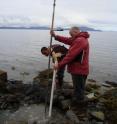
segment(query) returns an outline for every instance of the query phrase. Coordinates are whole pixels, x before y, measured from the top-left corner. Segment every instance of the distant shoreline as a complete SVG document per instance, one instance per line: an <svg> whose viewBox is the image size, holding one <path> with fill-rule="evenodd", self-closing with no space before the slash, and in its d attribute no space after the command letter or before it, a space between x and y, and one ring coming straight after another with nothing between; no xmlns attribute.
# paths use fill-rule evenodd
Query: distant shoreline
<svg viewBox="0 0 117 124"><path fill-rule="evenodd" d="M48 27L0 27L0 29L17 29L30 30L50 30L50 28ZM81 27L79 28L83 31L96 31L101 32L101 30L97 30L92 28L86 27ZM55 31L60 31L69 30L69 28L61 28L64 30L59 30L59 28L56 28Z"/></svg>

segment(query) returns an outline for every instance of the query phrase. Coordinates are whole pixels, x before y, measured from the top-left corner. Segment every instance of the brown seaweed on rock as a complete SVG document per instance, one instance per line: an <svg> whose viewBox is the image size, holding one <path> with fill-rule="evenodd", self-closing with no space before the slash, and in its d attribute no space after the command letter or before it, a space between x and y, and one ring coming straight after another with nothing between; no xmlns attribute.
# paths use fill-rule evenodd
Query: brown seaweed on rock
<svg viewBox="0 0 117 124"><path fill-rule="evenodd" d="M96 83L96 80L92 79L88 79L89 83L90 82Z"/></svg>
<svg viewBox="0 0 117 124"><path fill-rule="evenodd" d="M42 86L47 86L50 78L51 80L53 75L53 70L51 69L47 69L45 70L44 70L40 72L39 73L33 80L34 82L38 83Z"/></svg>
<svg viewBox="0 0 117 124"><path fill-rule="evenodd" d="M85 90L87 91L85 91L86 93L87 94L94 93L95 98L99 97L100 95L100 90L101 86L95 83L90 83L86 84Z"/></svg>
<svg viewBox="0 0 117 124"><path fill-rule="evenodd" d="M117 111L117 88L113 89L112 89L104 93L105 94L101 97L104 98L103 102L108 110L116 111L115 110Z"/></svg>
<svg viewBox="0 0 117 124"><path fill-rule="evenodd" d="M109 124L117 124L117 88L113 88L115 89L112 89L104 93L104 95L102 95L103 100L102 101L104 104L106 108L105 112L106 120L108 120Z"/></svg>
<svg viewBox="0 0 117 124"><path fill-rule="evenodd" d="M42 79L46 78L47 79L48 78L48 74L49 74L49 78L52 78L53 74L53 69L48 69L44 70L40 72L39 71L39 76L38 74L39 78L44 78Z"/></svg>
<svg viewBox="0 0 117 124"><path fill-rule="evenodd" d="M98 85L95 83L91 84L93 83L89 83L87 84L85 90L86 88L86 91L90 92L94 90L98 90L100 87L100 85Z"/></svg>
<svg viewBox="0 0 117 124"><path fill-rule="evenodd" d="M104 114L106 115L106 119L108 122L108 124L117 124L117 111L108 111Z"/></svg>

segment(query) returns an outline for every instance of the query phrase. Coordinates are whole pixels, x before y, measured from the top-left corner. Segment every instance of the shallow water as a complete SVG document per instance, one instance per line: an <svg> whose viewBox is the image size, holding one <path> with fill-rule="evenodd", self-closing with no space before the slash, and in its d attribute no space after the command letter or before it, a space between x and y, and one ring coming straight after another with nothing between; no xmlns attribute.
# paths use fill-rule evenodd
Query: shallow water
<svg viewBox="0 0 117 124"><path fill-rule="evenodd" d="M2 30L1 28L0 33L0 69L2 69L8 72L8 76L10 80L11 78L24 80L24 81L29 83L38 72L48 67L48 59L45 57L41 55L40 50L42 46L48 46L49 44L50 37L49 36L49 31L47 30ZM108 80L113 81L117 81L117 32L90 32L90 74L89 78L91 78L95 79L99 81L103 81ZM66 35L67 37L68 31L64 31L62 32L57 32L57 33ZM65 77L66 80L71 79L67 73L66 79ZM55 43L59 43L54 41L53 41Z"/></svg>

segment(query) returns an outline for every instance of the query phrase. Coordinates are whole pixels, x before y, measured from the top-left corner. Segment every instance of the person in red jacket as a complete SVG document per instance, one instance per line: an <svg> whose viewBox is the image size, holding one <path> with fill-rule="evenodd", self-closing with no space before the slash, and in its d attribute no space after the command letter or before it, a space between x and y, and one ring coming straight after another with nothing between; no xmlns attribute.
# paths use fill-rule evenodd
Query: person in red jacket
<svg viewBox="0 0 117 124"><path fill-rule="evenodd" d="M55 39L56 40L65 44L70 45L69 49L67 54L62 61L55 65L54 68L60 70L58 69L65 67L63 66L67 65L68 72L71 74L73 82L74 90L74 100L78 101L82 100L80 101L84 100L84 93L86 80L89 73L89 44L88 40L89 36L88 32L81 32L79 28L77 27L72 27L69 31L70 37L65 37L54 34L56 33L52 30L51 29L50 33Z"/></svg>

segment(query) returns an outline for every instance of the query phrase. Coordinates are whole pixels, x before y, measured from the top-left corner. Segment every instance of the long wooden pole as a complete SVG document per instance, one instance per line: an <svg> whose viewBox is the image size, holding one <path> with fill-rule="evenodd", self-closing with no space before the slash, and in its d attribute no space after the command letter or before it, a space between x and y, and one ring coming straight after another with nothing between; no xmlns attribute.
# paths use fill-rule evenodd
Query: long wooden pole
<svg viewBox="0 0 117 124"><path fill-rule="evenodd" d="M54 26L54 24L55 12L56 0L54 0L53 7L52 19L52 23L51 24L50 30L53 30ZM47 93L45 101L45 116L46 116L47 102L48 96L49 84L48 82ZM51 55L49 53L48 66L48 78L49 80L49 75L50 65L51 59ZM50 47L51 49L53 37L51 35L50 40Z"/></svg>
<svg viewBox="0 0 117 124"><path fill-rule="evenodd" d="M52 111L53 97L54 93L55 81L56 74L56 70L54 70L53 75L52 85L51 92L50 102L49 111L49 117L51 117ZM53 30L54 24L55 12L56 0L54 0L53 9L52 22L51 26L51 30ZM51 34L50 43L50 49L52 45L52 41L53 39ZM50 69L50 59L51 61L50 57L51 58L49 54L49 56L48 69ZM55 65L56 63L58 61L55 61Z"/></svg>
<svg viewBox="0 0 117 124"><path fill-rule="evenodd" d="M54 0L53 7L52 22L51 27L50 31L51 30L53 30L54 25L55 13L56 0ZM52 45L52 43L53 38L51 34L50 41L50 49ZM50 68L50 62L51 58L50 60L51 56L49 55L48 68L49 70Z"/></svg>

